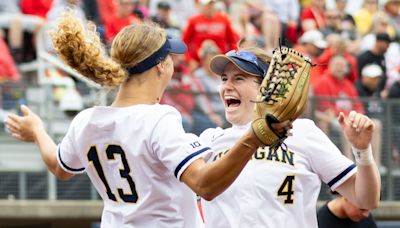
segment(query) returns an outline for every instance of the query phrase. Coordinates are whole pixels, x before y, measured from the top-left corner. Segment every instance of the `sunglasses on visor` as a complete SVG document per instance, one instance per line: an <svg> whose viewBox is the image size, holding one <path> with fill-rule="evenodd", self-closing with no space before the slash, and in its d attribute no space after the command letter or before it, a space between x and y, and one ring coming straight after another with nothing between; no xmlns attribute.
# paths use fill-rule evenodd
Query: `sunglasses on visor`
<svg viewBox="0 0 400 228"><path fill-rule="evenodd" d="M262 74L263 75L265 74L267 70L267 66L260 61L252 52L248 51L241 51L231 50L225 54L226 56L235 58L251 63L255 65L256 67Z"/></svg>

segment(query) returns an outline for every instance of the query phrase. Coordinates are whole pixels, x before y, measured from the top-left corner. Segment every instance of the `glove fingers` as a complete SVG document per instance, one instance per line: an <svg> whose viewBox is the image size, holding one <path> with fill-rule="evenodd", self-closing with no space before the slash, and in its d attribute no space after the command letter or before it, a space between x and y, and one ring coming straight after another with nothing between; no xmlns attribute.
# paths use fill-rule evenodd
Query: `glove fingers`
<svg viewBox="0 0 400 228"><path fill-rule="evenodd" d="M301 93L297 96L299 99L299 101L297 101L296 111L293 115L294 119L301 115L305 109L308 101L309 85L310 82L309 75L308 75L303 88L300 92ZM305 70L305 72L309 72L309 71L311 67L309 64ZM307 69L308 67L309 69Z"/></svg>
<svg viewBox="0 0 400 228"><path fill-rule="evenodd" d="M302 113L305 108L308 98L309 81L311 65L310 61L294 50L287 48L280 48L275 50L270 64L267 73L264 78L260 87L260 91L257 97L257 102L254 109L252 128L258 139L263 143L270 146L275 146L280 144L287 135L287 130L283 131L277 131L272 126L273 123L280 123L288 120L293 121Z"/></svg>
<svg viewBox="0 0 400 228"><path fill-rule="evenodd" d="M305 107L305 105L308 99L309 77L309 72L312 65L304 61L305 66L302 66L297 73L296 78L292 80L292 84L290 87L285 99L280 100L282 104L279 108L283 109L278 116L283 118L277 118L281 121L285 120L290 117L291 121L295 119L301 114ZM284 107L281 106L284 104Z"/></svg>

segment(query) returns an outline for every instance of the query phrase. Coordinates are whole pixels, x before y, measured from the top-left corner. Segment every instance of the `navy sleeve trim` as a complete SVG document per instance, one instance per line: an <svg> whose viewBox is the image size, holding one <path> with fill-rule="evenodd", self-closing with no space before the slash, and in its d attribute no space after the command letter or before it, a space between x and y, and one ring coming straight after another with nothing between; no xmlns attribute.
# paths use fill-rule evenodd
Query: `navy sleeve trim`
<svg viewBox="0 0 400 228"><path fill-rule="evenodd" d="M209 146L204 148L198 151L193 153L188 156L179 164L175 170L174 174L175 176L176 177L177 177L180 170L189 160L198 155L208 150L210 150Z"/></svg>
<svg viewBox="0 0 400 228"><path fill-rule="evenodd" d="M78 168L80 169L71 168L64 163L61 157L60 148L58 148L58 156L61 163L64 168L72 172L80 172L84 171L85 168Z"/></svg>
<svg viewBox="0 0 400 228"><path fill-rule="evenodd" d="M357 166L354 164L352 164L336 177L329 182L328 185L330 187L331 187L342 178L346 175L353 169Z"/></svg>

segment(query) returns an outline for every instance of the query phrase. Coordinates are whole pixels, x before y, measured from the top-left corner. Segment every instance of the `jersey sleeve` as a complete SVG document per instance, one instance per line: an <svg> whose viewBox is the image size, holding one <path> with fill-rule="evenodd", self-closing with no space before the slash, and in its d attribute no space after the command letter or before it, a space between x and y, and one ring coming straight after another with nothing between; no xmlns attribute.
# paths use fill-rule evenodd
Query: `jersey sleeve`
<svg viewBox="0 0 400 228"><path fill-rule="evenodd" d="M214 153L216 152L214 147L213 146L214 141L220 137L224 135L224 129L223 129L219 127L215 128L209 128L205 130L201 133L199 137L201 141L205 143L210 146L213 151L213 155L209 157L209 158L205 161L210 162L212 161L215 154Z"/></svg>
<svg viewBox="0 0 400 228"><path fill-rule="evenodd" d="M72 121L67 133L61 142L57 147L57 159L59 164L65 171L70 173L75 174L81 173L85 171L84 165L82 163L78 155L77 150L74 146L75 144L75 126L79 126L79 121L78 119L79 115Z"/></svg>
<svg viewBox="0 0 400 228"><path fill-rule="evenodd" d="M306 148L311 163L311 167L313 171L317 174L324 183L328 184L333 191L344 182L354 174L356 173L357 169L355 164L351 160L344 156L341 152L336 146L328 137L325 133L316 126L313 121L307 120L303 122L302 126L298 126L303 130L304 139L302 139Z"/></svg>
<svg viewBox="0 0 400 228"><path fill-rule="evenodd" d="M210 147L206 146L196 135L185 132L182 126L182 122L180 114L178 113L176 109L172 109L162 116L154 129L151 139L151 145L155 154L160 161L179 179L184 170L194 161L200 158L207 160L212 154Z"/></svg>

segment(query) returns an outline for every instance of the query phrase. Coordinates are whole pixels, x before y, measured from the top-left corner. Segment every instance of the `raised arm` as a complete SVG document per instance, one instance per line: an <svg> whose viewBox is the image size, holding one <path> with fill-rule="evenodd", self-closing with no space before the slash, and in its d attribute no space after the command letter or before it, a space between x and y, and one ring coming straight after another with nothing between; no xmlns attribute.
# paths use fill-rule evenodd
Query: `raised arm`
<svg viewBox="0 0 400 228"><path fill-rule="evenodd" d="M221 158L211 163L206 164L204 160L199 159L192 163L184 172L181 177L181 180L189 186L196 193L206 200L211 200L217 196L230 186L243 169L258 147L262 145L250 128L229 151L228 153ZM273 124L271 126L281 133L286 131L285 129L291 128L293 124L289 121L284 121L286 122Z"/></svg>
<svg viewBox="0 0 400 228"><path fill-rule="evenodd" d="M23 116L19 116L11 113L5 121L7 129L11 132L12 136L22 141L30 142L34 142L39 148L41 155L42 159L45 163L49 171L50 171L58 178L62 180L66 180L70 179L74 175L64 171L59 164L57 160L56 153L57 146L47 133L40 118L26 106L22 105L21 109Z"/></svg>
<svg viewBox="0 0 400 228"><path fill-rule="evenodd" d="M339 118L339 122L346 137L351 144L358 170L358 172L337 188L337 191L351 202L360 208L365 209L372 209L377 208L379 204L381 185L380 175L376 164L372 156L371 141L374 129L374 122L366 116L356 112L352 111L346 119L343 113L340 113Z"/></svg>

